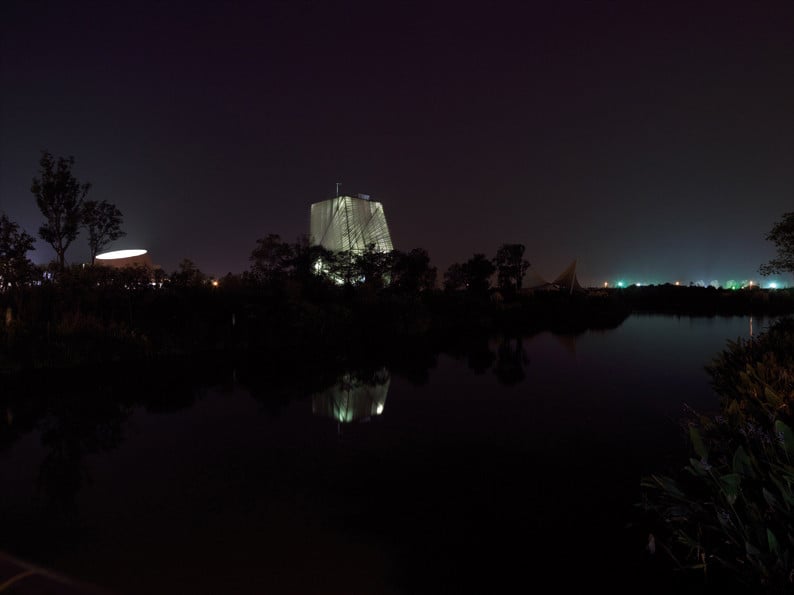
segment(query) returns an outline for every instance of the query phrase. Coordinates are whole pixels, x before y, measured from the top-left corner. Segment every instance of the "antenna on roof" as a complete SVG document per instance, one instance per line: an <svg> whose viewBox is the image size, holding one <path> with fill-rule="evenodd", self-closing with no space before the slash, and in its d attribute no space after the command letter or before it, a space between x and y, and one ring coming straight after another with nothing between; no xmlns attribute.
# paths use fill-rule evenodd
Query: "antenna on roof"
<svg viewBox="0 0 794 595"><path fill-rule="evenodd" d="M339 194L339 188L341 184L342 183L337 182L336 185L336 195L338 198Z"/></svg>

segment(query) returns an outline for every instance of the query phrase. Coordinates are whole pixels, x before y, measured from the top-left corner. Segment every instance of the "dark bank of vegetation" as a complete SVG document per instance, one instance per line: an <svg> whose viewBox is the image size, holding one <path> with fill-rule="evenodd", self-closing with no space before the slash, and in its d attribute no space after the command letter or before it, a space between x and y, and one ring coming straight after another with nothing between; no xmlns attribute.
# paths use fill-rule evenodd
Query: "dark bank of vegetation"
<svg viewBox="0 0 794 595"><path fill-rule="evenodd" d="M38 283L8 287L0 296L2 314L0 365L3 369L41 368L128 360L162 358L202 352L268 353L273 358L345 357L375 351L402 350L421 341L441 350L470 336L527 334L547 330L575 335L589 328L615 328L632 312L661 312L683 315L778 315L794 311L794 295L788 290L723 291L711 288L651 287L571 292L564 288L530 292L489 288L437 289L428 285L429 258L423 250L392 254L383 272L375 277L370 266L366 280L339 284L328 277L291 265L266 270L255 259L252 271L211 281L187 260L173 274L153 280L150 270L71 266ZM296 252L313 250L305 244L294 245ZM365 255L343 255L352 261L369 258ZM415 265L416 272L405 272L406 262Z"/></svg>
<svg viewBox="0 0 794 595"><path fill-rule="evenodd" d="M42 368L159 358L211 352L268 354L271 359L343 358L363 353L399 351L420 342L440 349L468 338L499 333L522 334L551 329L574 334L588 328L615 328L629 314L624 302L615 296L554 293L514 296L495 301L489 295L426 289L418 292L406 291L397 284L376 287L366 282L354 285L338 285L322 277L259 279L253 275L227 276L214 285L203 281L199 273L184 263L180 271L155 288L144 271L83 267L66 268L55 280L17 288L0 295L3 314L1 363L5 369Z"/></svg>
<svg viewBox="0 0 794 595"><path fill-rule="evenodd" d="M441 348L468 335L499 334L519 335L548 330L575 335L589 328L615 328L632 312L660 312L683 315L778 315L794 311L794 295L788 291L722 291L710 288L648 287L609 291L569 292L563 289L527 293L519 292L423 289L404 288L405 275L388 284L368 282L339 285L321 276L291 272L267 279L253 273L222 278L214 285L186 260L176 272L153 285L148 271L141 269L114 270L102 267L71 267L38 284L14 287L0 294L3 319L1 363L4 369L49 367L135 359L148 359L204 352L267 352L276 357L337 357L375 350L398 350L421 341ZM427 260L422 250L400 257Z"/></svg>
<svg viewBox="0 0 794 595"><path fill-rule="evenodd" d="M784 315L794 312L794 289L762 289L756 286L736 290L713 287L687 286L677 286L669 283L664 285L634 286L610 291L619 292L632 312L643 313L672 314L684 316L739 316L746 315L773 316Z"/></svg>

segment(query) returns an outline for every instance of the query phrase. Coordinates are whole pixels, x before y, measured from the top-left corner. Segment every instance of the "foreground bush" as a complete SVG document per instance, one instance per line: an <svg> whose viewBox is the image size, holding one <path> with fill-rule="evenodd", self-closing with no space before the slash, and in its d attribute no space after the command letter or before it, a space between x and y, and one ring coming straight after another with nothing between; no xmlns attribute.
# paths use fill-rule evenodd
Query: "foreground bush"
<svg viewBox="0 0 794 595"><path fill-rule="evenodd" d="M755 339L732 342L707 368L720 399L720 414L711 416L692 412L686 421L693 455L678 476L651 475L642 479L646 499L644 506L658 522L656 541L681 568L697 569L710 584L741 585L744 592L789 593L794 589L794 435L792 431L792 406L794 402L794 320L783 318Z"/></svg>

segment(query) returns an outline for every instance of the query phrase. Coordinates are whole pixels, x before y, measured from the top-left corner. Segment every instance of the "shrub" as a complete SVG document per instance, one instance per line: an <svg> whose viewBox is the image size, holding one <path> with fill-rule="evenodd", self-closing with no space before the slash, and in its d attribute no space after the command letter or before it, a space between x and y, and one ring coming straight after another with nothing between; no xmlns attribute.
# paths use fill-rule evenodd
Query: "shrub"
<svg viewBox="0 0 794 595"><path fill-rule="evenodd" d="M682 568L700 569L707 579L742 584L746 592L791 592L794 585L794 433L791 429L794 398L794 320L782 319L756 338L731 342L706 368L720 400L720 414L711 416L690 411L685 421L693 454L679 476L651 475L642 479L641 485L646 490L644 506L661 524L657 541Z"/></svg>

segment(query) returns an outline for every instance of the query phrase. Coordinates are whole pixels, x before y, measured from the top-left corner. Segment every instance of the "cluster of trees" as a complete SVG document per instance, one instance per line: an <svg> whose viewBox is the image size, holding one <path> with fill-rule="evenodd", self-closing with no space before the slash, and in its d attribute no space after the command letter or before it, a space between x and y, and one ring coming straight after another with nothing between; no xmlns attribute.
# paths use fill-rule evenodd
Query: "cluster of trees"
<svg viewBox="0 0 794 595"><path fill-rule="evenodd" d="M251 267L246 277L261 283L280 283L287 280L294 280L304 283L310 283L319 279L333 281L347 286L355 284L378 289L388 286L394 290L415 293L434 289L438 270L430 264L429 254L423 249L419 248L406 252L396 250L386 253L376 251L374 244L361 253L349 251L333 252L318 245L312 245L306 235L294 243L285 243L278 234L271 234L258 240L250 257Z"/></svg>
<svg viewBox="0 0 794 595"><path fill-rule="evenodd" d="M444 275L444 288L448 290L455 290L464 288L474 293L485 293L490 289L492 276L496 273L498 286L500 290L506 293L514 293L521 289L524 276L530 266L530 262L524 258L525 246L517 243L505 243L498 248L496 255L493 259L488 259L483 253L477 253L464 263L455 263L450 266Z"/></svg>
<svg viewBox="0 0 794 595"><path fill-rule="evenodd" d="M373 244L362 252L332 252L320 246L311 244L308 237L304 236L294 243L287 243L277 234L271 234L258 240L250 257L251 267L246 276L257 282L276 283L291 279L305 283L319 276L342 285L362 285L380 289L386 286L393 290L415 293L435 289L437 279L437 268L432 266L427 251L419 248L406 252L396 250L386 253L378 252ZM443 287L449 291L464 289L473 294L485 294L492 288L492 278L496 275L497 287L507 295L519 291L530 264L524 257L525 246L517 243L507 243L500 246L494 258L490 259L479 252L463 263L453 263L444 274Z"/></svg>
<svg viewBox="0 0 794 595"><path fill-rule="evenodd" d="M84 228L87 234L92 265L97 254L110 243L126 235L121 228L123 215L115 205L106 201L85 200L92 185L79 182L72 173L74 158L56 157L44 150L39 162L39 175L33 179L31 190L44 220L38 231L40 238L52 247L56 255L56 267L62 272L66 266L66 252ZM26 254L34 248L34 238L3 213L0 217L0 281L3 287L15 287L30 282L36 269Z"/></svg>
<svg viewBox="0 0 794 595"><path fill-rule="evenodd" d="M28 234L16 223L10 220L4 212L0 216L0 277L3 287L16 287L29 281L32 277L35 267L27 256L28 252L34 249L34 238Z"/></svg>

